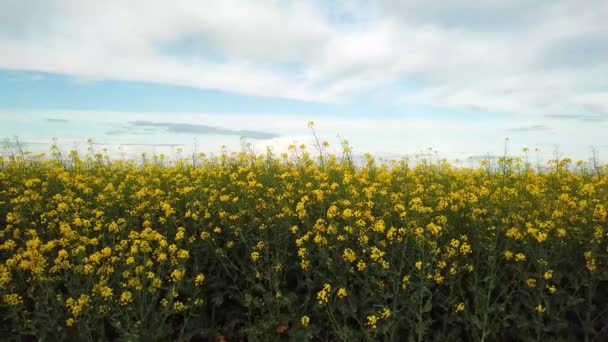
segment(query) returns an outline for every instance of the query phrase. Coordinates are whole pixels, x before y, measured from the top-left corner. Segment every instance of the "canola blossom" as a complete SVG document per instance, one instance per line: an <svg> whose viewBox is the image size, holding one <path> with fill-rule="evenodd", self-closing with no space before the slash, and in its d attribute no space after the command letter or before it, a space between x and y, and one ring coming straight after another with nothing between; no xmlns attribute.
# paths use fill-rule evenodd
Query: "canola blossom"
<svg viewBox="0 0 608 342"><path fill-rule="evenodd" d="M56 148L50 157L25 154L0 158L0 331L11 339L76 340L199 340L203 338L267 341L285 337L294 340L396 341L407 340L608 340L608 290L607 248L608 216L608 168L564 159L540 170L517 158L501 158L495 166L486 161L476 168L457 167L445 161L378 161L368 155L360 164L354 162L347 145L342 156L322 152L318 158L295 145L287 155L232 153L171 160L162 155L140 162L109 159L100 154L62 156Z"/></svg>

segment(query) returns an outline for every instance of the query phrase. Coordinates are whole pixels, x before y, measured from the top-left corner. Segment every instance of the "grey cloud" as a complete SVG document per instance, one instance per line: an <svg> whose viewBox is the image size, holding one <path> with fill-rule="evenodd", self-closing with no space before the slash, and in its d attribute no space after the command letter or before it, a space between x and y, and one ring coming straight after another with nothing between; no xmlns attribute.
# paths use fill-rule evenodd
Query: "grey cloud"
<svg viewBox="0 0 608 342"><path fill-rule="evenodd" d="M575 120L585 122L603 122L607 120L608 118L604 115L599 115L579 114L549 114L544 116L547 118L554 119L558 119Z"/></svg>
<svg viewBox="0 0 608 342"><path fill-rule="evenodd" d="M377 3L380 9L401 17L408 21L417 20L426 23L432 23L439 26L470 29L481 29L494 31L507 29L511 30L521 27L525 27L538 21L538 14L544 12L547 5L540 1L517 0L507 1L492 1L474 2L463 0L451 1L448 7L443 3L432 1L413 1L391 0L382 0Z"/></svg>
<svg viewBox="0 0 608 342"><path fill-rule="evenodd" d="M69 121L70 120L58 118L46 118L46 121L52 123L68 123Z"/></svg>
<svg viewBox="0 0 608 342"><path fill-rule="evenodd" d="M128 135L148 135L155 132L159 132L159 127L146 127L142 128L131 125L132 126L125 126L108 131L104 134L111 136Z"/></svg>
<svg viewBox="0 0 608 342"><path fill-rule="evenodd" d="M597 30L596 32L586 32L570 38L557 41L547 48L541 56L539 62L541 67L546 67L587 66L604 62L608 59L608 31Z"/></svg>
<svg viewBox="0 0 608 342"><path fill-rule="evenodd" d="M32 24L33 22L47 24L49 20L48 13L55 7L51 2L43 0L31 0L27 1L15 0L10 0L6 1L0 1L0 35L14 36L18 38L26 38L35 31Z"/></svg>
<svg viewBox="0 0 608 342"><path fill-rule="evenodd" d="M125 130L115 129L117 130L112 130L105 133L107 135L113 136L120 135L124 135L130 133L126 130Z"/></svg>
<svg viewBox="0 0 608 342"><path fill-rule="evenodd" d="M608 106L603 104L598 104L588 103L573 108L572 112L578 112L578 114L549 114L545 115L546 118L555 119L575 120L583 122L601 122L608 121Z"/></svg>
<svg viewBox="0 0 608 342"><path fill-rule="evenodd" d="M544 125L533 125L531 126L525 126L521 127L509 128L508 131L513 132L528 132L543 131L550 130L550 128Z"/></svg>
<svg viewBox="0 0 608 342"><path fill-rule="evenodd" d="M248 130L235 130L199 124L174 123L160 122L155 122L143 120L138 120L130 122L132 125L138 127L156 127L164 129L166 132L177 133L209 134L225 135L244 136L251 139L270 139L278 137L280 136L276 133Z"/></svg>

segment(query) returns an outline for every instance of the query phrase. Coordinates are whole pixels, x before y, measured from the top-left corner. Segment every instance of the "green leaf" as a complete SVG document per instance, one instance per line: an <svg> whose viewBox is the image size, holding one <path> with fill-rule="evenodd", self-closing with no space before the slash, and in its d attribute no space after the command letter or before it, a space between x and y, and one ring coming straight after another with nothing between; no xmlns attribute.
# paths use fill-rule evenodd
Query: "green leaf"
<svg viewBox="0 0 608 342"><path fill-rule="evenodd" d="M432 310L433 304L431 299L428 299L422 309L422 312L425 313L430 312Z"/></svg>
<svg viewBox="0 0 608 342"><path fill-rule="evenodd" d="M471 316L469 317L471 322L477 329L482 330L482 324L478 317L476 316Z"/></svg>

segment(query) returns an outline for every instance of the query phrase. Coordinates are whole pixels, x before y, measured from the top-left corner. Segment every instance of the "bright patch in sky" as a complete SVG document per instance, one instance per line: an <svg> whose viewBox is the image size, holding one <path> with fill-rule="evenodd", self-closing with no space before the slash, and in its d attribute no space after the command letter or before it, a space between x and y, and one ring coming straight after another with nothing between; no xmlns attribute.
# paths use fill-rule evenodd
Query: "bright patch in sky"
<svg viewBox="0 0 608 342"><path fill-rule="evenodd" d="M313 139L305 123L314 119L319 134L337 148L340 137L348 139L357 151L392 157L420 154L431 147L450 159L502 154L507 136L509 153L520 154L523 147L540 148L539 158L548 160L557 146L563 155L586 160L594 146L604 160L608 157L608 76L608 1L459 0L447 2L407 0L341 1L224 0L220 1L144 1L0 0L0 137L17 137L32 150L46 150L54 137L65 148L85 149L86 138L91 138L116 156L134 157L143 152L170 152L181 146L186 151L217 151L222 144L233 150L240 149L242 135L261 152L269 145L280 152L293 143L310 143Z"/></svg>

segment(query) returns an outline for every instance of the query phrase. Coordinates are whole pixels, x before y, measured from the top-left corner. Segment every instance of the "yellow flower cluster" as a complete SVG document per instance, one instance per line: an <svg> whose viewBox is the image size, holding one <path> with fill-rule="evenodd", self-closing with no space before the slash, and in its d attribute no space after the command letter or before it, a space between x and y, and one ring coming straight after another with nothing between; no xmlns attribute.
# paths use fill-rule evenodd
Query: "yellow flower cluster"
<svg viewBox="0 0 608 342"><path fill-rule="evenodd" d="M326 283L327 284L324 284L322 289L317 293L317 299L319 304L322 305L327 304L329 300L331 293L331 285Z"/></svg>
<svg viewBox="0 0 608 342"><path fill-rule="evenodd" d="M481 167L463 167L444 162L396 160L378 162L368 154L357 160L346 143L342 157L324 153L325 145L319 144L320 157L315 158L302 146L292 146L285 155L234 153L171 160L165 156L142 156L142 161L111 160L96 152L84 159L75 152L62 156L55 147L51 156L0 156L0 310L12 316L4 320L20 328L0 326L5 331L30 330L26 319L41 306L48 307L55 324L96 332L104 324L132 339L154 329L170 329L196 321L232 327L274 316L280 317L295 330L315 326L305 331L339 331L320 339L333 340L345 338L347 329L340 330L340 322L348 322L353 330L364 327L360 339L383 339L384 325L399 324L406 326L421 319L462 319L481 303L471 289L482 287L506 307L527 308L520 320L539 319L535 313L547 313L540 324L566 317L547 317L575 310L563 304L581 293L597 296L588 302L605 303L605 291L596 291L605 277L608 258L608 167L562 160L537 169L519 157L482 162ZM201 331L221 331L217 326L205 326ZM79 336L83 339L102 339L108 336ZM141 313L156 314L154 321ZM242 315L229 322L235 311Z"/></svg>

